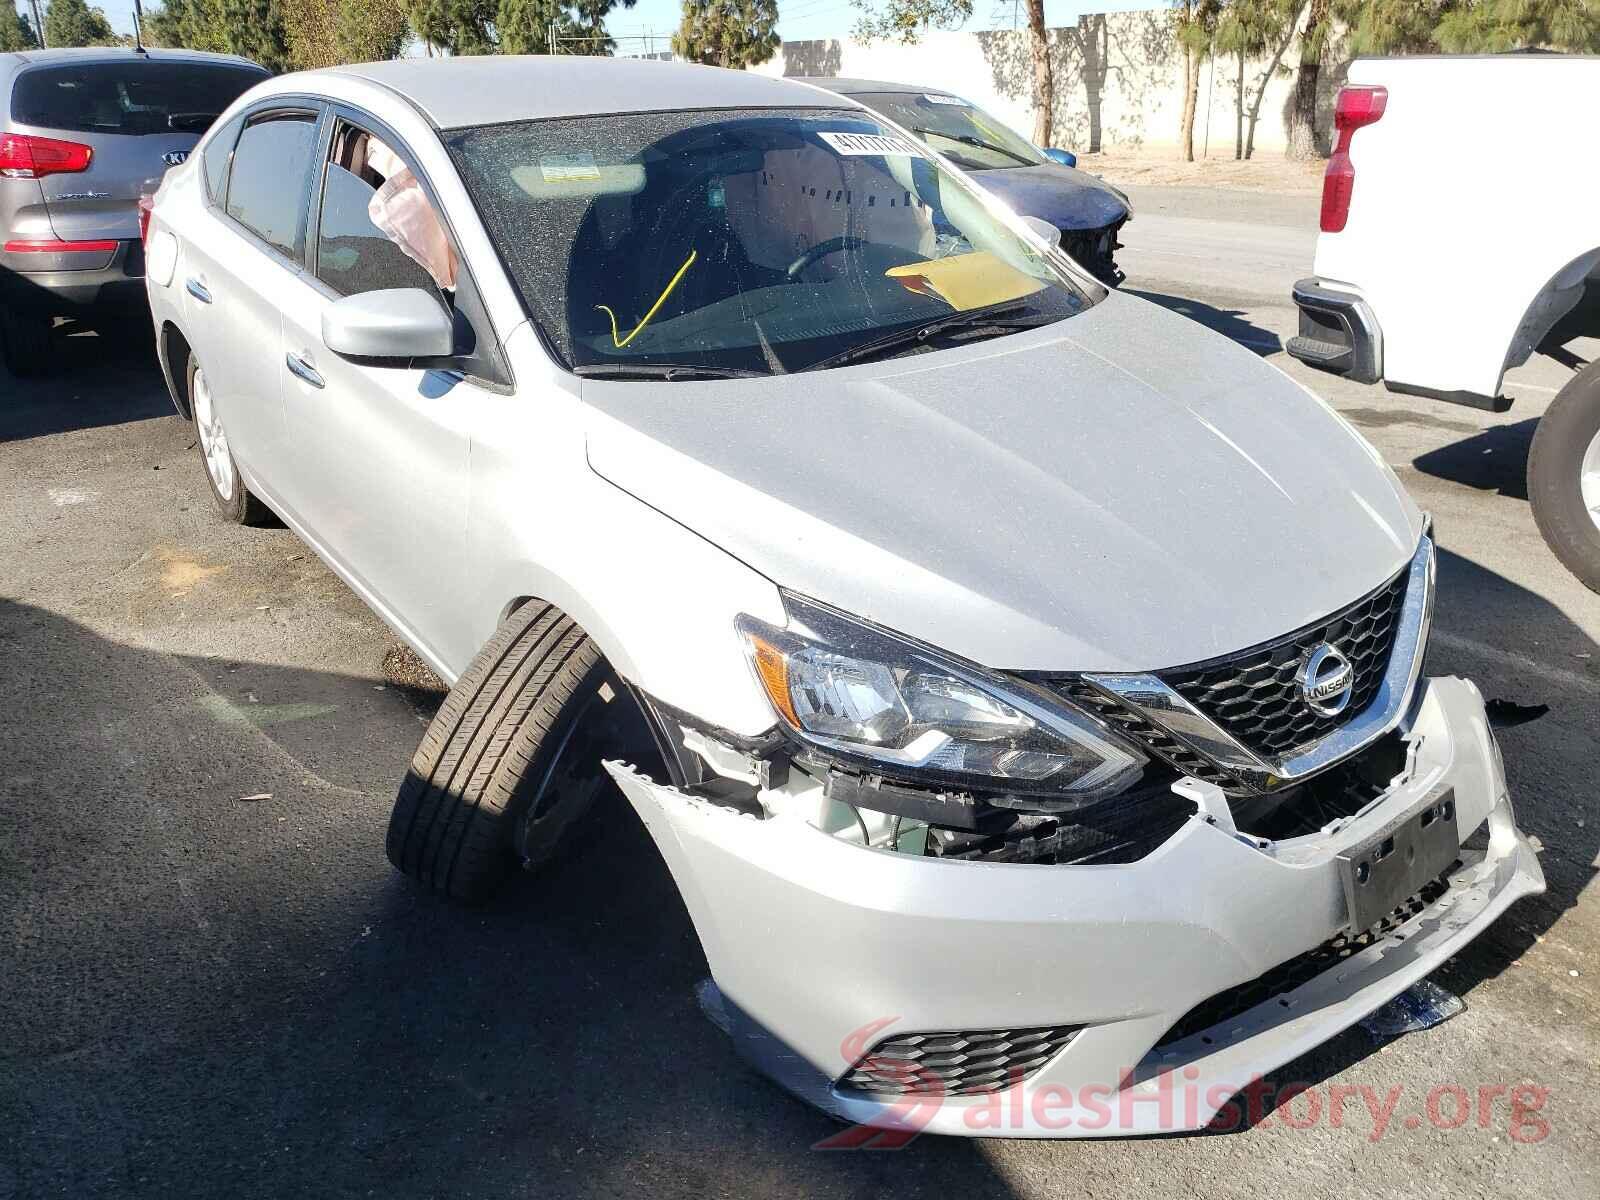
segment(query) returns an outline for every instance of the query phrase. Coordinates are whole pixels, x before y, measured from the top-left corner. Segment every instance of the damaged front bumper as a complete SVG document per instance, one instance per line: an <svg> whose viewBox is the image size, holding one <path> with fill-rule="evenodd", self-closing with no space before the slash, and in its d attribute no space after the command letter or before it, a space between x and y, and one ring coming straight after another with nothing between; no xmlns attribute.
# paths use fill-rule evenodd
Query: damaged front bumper
<svg viewBox="0 0 1600 1200"><path fill-rule="evenodd" d="M1203 1127L1238 1090L1353 1024L1455 954L1517 898L1544 890L1533 849L1515 827L1500 760L1477 689L1459 678L1428 679L1400 732L1409 749L1406 770L1367 808L1314 834L1271 843L1236 832L1206 804L1150 855L1124 865L1066 866L959 861L864 847L799 816L796 793L818 786L797 771L780 787L761 790L762 813L744 811L652 780L617 762L606 766L648 825L686 900L738 1048L751 1062L806 1100L846 1121L941 1133L1037 1137L1141 1134ZM1349 854L1423 809L1453 821L1458 855L1444 875L1376 930L1351 930L1346 878ZM1002 1087L1013 1097L1001 1129L977 1118Z"/></svg>

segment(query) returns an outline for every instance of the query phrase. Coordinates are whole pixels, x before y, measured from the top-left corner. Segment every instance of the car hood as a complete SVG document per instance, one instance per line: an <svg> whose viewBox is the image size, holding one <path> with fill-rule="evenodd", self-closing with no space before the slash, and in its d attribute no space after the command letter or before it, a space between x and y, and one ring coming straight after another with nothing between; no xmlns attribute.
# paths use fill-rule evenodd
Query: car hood
<svg viewBox="0 0 1600 1200"><path fill-rule="evenodd" d="M1258 644L1322 618L1385 582L1408 561L1421 530L1421 514L1376 452L1337 414L1274 368L1217 334L1139 299L1113 294L1090 310L1051 326L954 349L822 372L750 380L662 383L584 381L588 451L594 471L784 586L991 667L1043 670L1143 671L1195 662ZM694 588L688 578L647 583Z"/></svg>
<svg viewBox="0 0 1600 1200"><path fill-rule="evenodd" d="M1003 199L1020 215L1038 217L1064 231L1101 229L1128 216L1128 206L1110 187L1086 172L1052 163L1035 166L985 170L971 173L972 179L985 189Z"/></svg>

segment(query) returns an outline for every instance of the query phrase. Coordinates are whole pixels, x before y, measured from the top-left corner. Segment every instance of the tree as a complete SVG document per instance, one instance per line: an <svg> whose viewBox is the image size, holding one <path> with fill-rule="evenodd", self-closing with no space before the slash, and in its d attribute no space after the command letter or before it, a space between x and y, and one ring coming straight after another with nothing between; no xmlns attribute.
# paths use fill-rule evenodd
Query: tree
<svg viewBox="0 0 1600 1200"><path fill-rule="evenodd" d="M13 52L38 48L38 41L30 20L13 9L14 22L5 19L4 11L0 9L0 52Z"/></svg>
<svg viewBox="0 0 1600 1200"><path fill-rule="evenodd" d="M1299 61L1296 71L1295 85L1287 115L1287 132L1286 157L1293 159L1309 159L1317 155L1315 123L1322 60L1329 43L1332 23L1330 0L1310 0L1305 25L1299 35Z"/></svg>
<svg viewBox="0 0 1600 1200"><path fill-rule="evenodd" d="M1180 143L1184 161L1194 161L1193 141L1201 68L1210 51L1221 0L1181 0L1181 7L1176 15L1175 34L1184 56L1185 75L1184 90L1184 104L1181 118Z"/></svg>
<svg viewBox="0 0 1600 1200"><path fill-rule="evenodd" d="M1055 101L1054 71L1050 54L1049 37L1045 24L1043 0L1026 0L1029 37L1029 51L1033 82L1033 101L1035 112L1033 140L1037 146L1049 147L1053 140L1053 121Z"/></svg>
<svg viewBox="0 0 1600 1200"><path fill-rule="evenodd" d="M498 0L493 22L498 51L511 54L609 55L616 46L605 28L605 18L619 0ZM637 0L620 0L622 6L631 8ZM548 44L552 29L556 38L554 46Z"/></svg>
<svg viewBox="0 0 1600 1200"><path fill-rule="evenodd" d="M1444 13L1456 5L1457 0L1333 0L1334 13L1350 30L1349 49L1353 55L1378 55L1432 52L1435 48L1434 34Z"/></svg>
<svg viewBox="0 0 1600 1200"><path fill-rule="evenodd" d="M1233 0L1222 9L1217 22L1214 43L1218 50L1235 55L1237 60L1235 105L1236 111L1235 159L1248 159L1253 153L1253 140L1261 103L1268 82L1280 70L1283 57L1294 38L1302 0ZM1270 53L1272 57L1257 84L1247 115L1246 62Z"/></svg>
<svg viewBox="0 0 1600 1200"><path fill-rule="evenodd" d="M955 29L972 16L974 0L881 0L850 0L860 15L852 32L855 39L863 42L890 39L909 45L917 42L922 34L930 29Z"/></svg>
<svg viewBox="0 0 1600 1200"><path fill-rule="evenodd" d="M758 65L771 59L781 44L776 32L778 9L776 0L683 0L682 20L672 39L672 49L679 56L702 64L736 68Z"/></svg>
<svg viewBox="0 0 1600 1200"><path fill-rule="evenodd" d="M147 44L233 54L249 58L276 72L289 69L294 65L283 17L283 5L277 0L166 0L162 8L148 12L144 26ZM53 5L63 0L51 0Z"/></svg>
<svg viewBox="0 0 1600 1200"><path fill-rule="evenodd" d="M1450 53L1499 52L1531 47L1590 52L1600 51L1600 4L1593 0L1478 0L1444 12L1433 37L1440 48Z"/></svg>
<svg viewBox="0 0 1600 1200"><path fill-rule="evenodd" d="M494 30L498 10L496 0L406 0L411 27L426 44L456 55L478 55L495 53L498 48Z"/></svg>
<svg viewBox="0 0 1600 1200"><path fill-rule="evenodd" d="M160 8L146 8L141 30L143 44L154 47L183 48L188 46L184 33L185 22L192 20L190 0L166 0Z"/></svg>
<svg viewBox="0 0 1600 1200"><path fill-rule="evenodd" d="M283 22L293 65L300 70L354 62L377 61L397 57L409 33L408 16L399 0L283 0Z"/></svg>
<svg viewBox="0 0 1600 1200"><path fill-rule="evenodd" d="M84 0L50 0L45 12L44 29L47 42L53 48L116 45L120 40L113 31L103 11L98 8L90 8Z"/></svg>

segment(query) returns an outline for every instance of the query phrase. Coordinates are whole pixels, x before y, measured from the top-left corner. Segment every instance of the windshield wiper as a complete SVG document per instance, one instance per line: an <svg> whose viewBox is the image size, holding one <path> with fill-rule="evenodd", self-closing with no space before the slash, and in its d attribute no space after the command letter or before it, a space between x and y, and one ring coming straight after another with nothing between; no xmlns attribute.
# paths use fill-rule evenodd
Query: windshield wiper
<svg viewBox="0 0 1600 1200"><path fill-rule="evenodd" d="M183 113L172 113L167 116L166 121L168 128L174 131L205 132L221 113L201 113L185 112Z"/></svg>
<svg viewBox="0 0 1600 1200"><path fill-rule="evenodd" d="M700 379L722 379L766 377L771 372L690 364L634 363L613 364L588 364L573 368L573 373L581 377L607 379L645 378L672 381Z"/></svg>
<svg viewBox="0 0 1600 1200"><path fill-rule="evenodd" d="M1040 165L1032 160L1002 147L971 135L955 134L926 127L913 127L912 132L922 135L931 135L1003 155L1022 165Z"/></svg>
<svg viewBox="0 0 1600 1200"><path fill-rule="evenodd" d="M917 345L937 335L954 329L973 328L1008 331L1032 328L1053 322L1053 317L1018 319L1012 316L1028 307L1024 303L1007 302L1002 304L950 315L916 327L905 329L865 343L810 364L800 369L807 371L830 368Z"/></svg>

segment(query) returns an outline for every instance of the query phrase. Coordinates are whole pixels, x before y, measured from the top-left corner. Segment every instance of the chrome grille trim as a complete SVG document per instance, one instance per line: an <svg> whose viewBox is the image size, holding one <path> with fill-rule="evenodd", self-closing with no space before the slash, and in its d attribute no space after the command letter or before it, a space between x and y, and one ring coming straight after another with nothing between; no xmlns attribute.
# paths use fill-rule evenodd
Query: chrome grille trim
<svg viewBox="0 0 1600 1200"><path fill-rule="evenodd" d="M1395 728L1407 712L1420 674L1432 616L1436 569L1435 547L1432 538L1424 534L1410 563L1405 594L1385 674L1369 706L1317 741L1280 759L1255 753L1154 674L1085 674L1082 679L1230 774L1251 790L1267 790L1307 777L1354 754L1375 739Z"/></svg>

